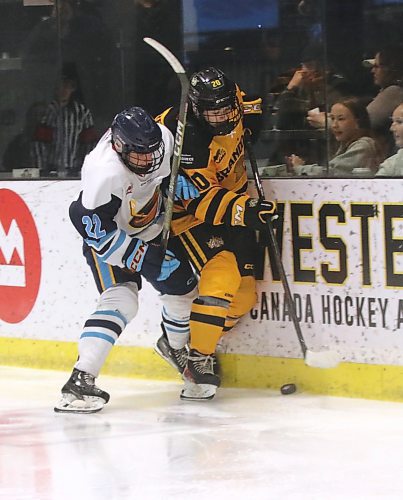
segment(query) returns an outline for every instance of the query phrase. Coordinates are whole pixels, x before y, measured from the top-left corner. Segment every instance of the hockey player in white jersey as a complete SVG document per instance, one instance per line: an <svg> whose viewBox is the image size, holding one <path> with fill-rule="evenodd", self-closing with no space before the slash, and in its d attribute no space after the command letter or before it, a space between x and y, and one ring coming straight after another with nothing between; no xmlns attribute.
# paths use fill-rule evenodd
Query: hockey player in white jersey
<svg viewBox="0 0 403 500"><path fill-rule="evenodd" d="M69 379L62 389L62 398L54 408L56 412L91 413L98 411L109 401L109 394L96 386L95 381L110 351L127 324L136 316L142 275L161 295L163 306L163 323L186 336L189 332L189 319L191 304L197 295L197 281L186 258L182 259L168 248L162 260L160 241L163 220L164 186L168 184L170 172L170 159L173 153L174 137L165 126L157 124L143 108L133 107L116 115L110 128L100 140L96 147L85 159L82 171L82 190L78 198L70 207L70 219L83 238L83 252L92 271L100 296L96 309L85 322L78 344L79 356ZM179 176L175 195L179 198L186 199L197 197L199 193L185 177Z"/></svg>

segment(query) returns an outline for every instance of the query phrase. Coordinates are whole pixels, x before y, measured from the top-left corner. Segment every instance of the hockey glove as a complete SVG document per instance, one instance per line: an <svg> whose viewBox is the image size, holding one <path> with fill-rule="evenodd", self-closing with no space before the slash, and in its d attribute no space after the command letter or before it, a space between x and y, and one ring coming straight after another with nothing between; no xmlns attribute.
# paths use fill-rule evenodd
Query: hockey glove
<svg viewBox="0 0 403 500"><path fill-rule="evenodd" d="M164 281L169 278L172 273L180 266L180 262L170 250L167 250L163 261L161 267L161 271L159 276L156 281Z"/></svg>
<svg viewBox="0 0 403 500"><path fill-rule="evenodd" d="M250 198L245 202L244 222L245 226L258 230L264 230L266 226L266 221L269 220L274 224L278 217L276 213L276 206L274 202L265 200L259 200L254 198Z"/></svg>
<svg viewBox="0 0 403 500"><path fill-rule="evenodd" d="M188 179L182 175L178 175L175 194L175 200L180 200L178 199L187 200L197 198L200 196L198 189Z"/></svg>
<svg viewBox="0 0 403 500"><path fill-rule="evenodd" d="M128 255L124 261L125 265L130 271L135 272L140 272L143 265L144 259L146 254L149 247L148 243L147 243L140 239L134 238L129 247L128 251L129 251Z"/></svg>

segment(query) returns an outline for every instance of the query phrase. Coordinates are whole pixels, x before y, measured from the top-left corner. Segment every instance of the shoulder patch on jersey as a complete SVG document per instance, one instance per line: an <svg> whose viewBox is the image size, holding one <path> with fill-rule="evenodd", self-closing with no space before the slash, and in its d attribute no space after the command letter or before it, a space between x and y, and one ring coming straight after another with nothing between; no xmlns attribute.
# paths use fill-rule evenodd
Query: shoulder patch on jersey
<svg viewBox="0 0 403 500"><path fill-rule="evenodd" d="M224 158L226 154L226 153L225 149L221 148L219 148L214 156L214 160L216 163L220 163Z"/></svg>

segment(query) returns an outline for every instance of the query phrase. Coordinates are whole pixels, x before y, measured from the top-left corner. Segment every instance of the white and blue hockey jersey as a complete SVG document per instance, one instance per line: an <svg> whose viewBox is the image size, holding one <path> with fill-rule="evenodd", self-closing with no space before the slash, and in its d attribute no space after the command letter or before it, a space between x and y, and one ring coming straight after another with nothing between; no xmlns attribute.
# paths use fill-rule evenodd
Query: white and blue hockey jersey
<svg viewBox="0 0 403 500"><path fill-rule="evenodd" d="M170 131L164 126L159 125L162 132L162 139L165 145L165 154L161 165L156 171L140 176L129 171L111 145L111 130L106 132L92 152L87 155L82 168L82 189L78 199L70 205L70 217L75 227L84 239L85 243L95 251L102 261L113 266L127 267L135 271L133 254L142 251L142 244L156 238L162 232L163 218L163 195L161 191L162 181L170 175L170 161L173 151L174 138Z"/></svg>

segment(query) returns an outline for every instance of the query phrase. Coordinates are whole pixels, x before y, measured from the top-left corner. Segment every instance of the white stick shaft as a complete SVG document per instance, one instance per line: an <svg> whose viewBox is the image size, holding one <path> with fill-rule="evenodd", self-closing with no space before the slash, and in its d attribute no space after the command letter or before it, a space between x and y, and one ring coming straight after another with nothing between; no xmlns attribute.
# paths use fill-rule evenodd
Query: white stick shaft
<svg viewBox="0 0 403 500"><path fill-rule="evenodd" d="M176 57L163 45L157 41L146 36L143 40L149 45L154 48L158 52L159 52L170 65L177 74L185 74L185 69Z"/></svg>

